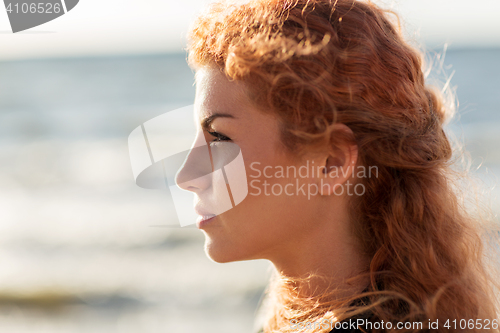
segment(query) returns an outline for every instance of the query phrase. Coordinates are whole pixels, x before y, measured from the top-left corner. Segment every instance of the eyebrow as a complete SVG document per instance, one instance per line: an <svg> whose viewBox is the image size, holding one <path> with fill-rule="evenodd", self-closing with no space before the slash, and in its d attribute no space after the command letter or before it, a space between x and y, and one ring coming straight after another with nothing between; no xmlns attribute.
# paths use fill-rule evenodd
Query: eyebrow
<svg viewBox="0 0 500 333"><path fill-rule="evenodd" d="M211 123L217 118L231 118L235 119L235 117L233 115L225 113L215 113L205 118L201 121L201 124L202 128L206 130L206 129L210 128Z"/></svg>

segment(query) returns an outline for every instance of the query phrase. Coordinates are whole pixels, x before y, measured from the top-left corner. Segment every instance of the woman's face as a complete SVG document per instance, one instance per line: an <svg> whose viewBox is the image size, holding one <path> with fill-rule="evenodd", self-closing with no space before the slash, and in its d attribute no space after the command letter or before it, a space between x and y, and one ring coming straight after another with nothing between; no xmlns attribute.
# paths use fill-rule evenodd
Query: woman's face
<svg viewBox="0 0 500 333"><path fill-rule="evenodd" d="M307 186L313 178L296 176L290 171L290 178L286 178L286 170L299 170L300 166L315 163L310 159L308 163L304 158L298 160L292 153L287 153L281 141L279 119L258 109L249 102L243 82L229 81L217 68L205 67L197 71L196 78L195 117L200 133L202 130L208 145L217 144L211 142L230 141L240 147L244 162L248 186L248 194L244 200L233 208L206 221L196 223L206 236L205 248L208 256L217 262L224 262L253 259L277 259L281 256L288 256L295 251L300 244L324 227L325 219L318 198L308 196ZM201 216L211 213L206 209L213 204L215 188L209 183L195 180L180 186L195 193L196 200L195 206ZM190 176L182 174L190 171L185 167L179 174L177 179ZM275 174L284 169L285 174Z"/></svg>

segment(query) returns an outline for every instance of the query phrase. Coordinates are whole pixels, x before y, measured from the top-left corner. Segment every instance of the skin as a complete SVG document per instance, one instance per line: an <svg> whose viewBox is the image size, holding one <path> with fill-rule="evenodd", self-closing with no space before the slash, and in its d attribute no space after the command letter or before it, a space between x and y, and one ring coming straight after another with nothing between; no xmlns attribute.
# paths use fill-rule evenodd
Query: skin
<svg viewBox="0 0 500 333"><path fill-rule="evenodd" d="M336 167L355 167L357 159L357 146L344 146L331 150L307 154L300 158L286 151L280 139L280 122L275 116L254 106L246 95L244 82L230 81L215 67L203 67L196 72L195 117L200 125L207 118L217 113L229 116L214 118L209 129L202 132L209 146L221 139L210 135L207 131L219 133L240 147L244 159L248 183L257 179L253 184L262 189L261 195L256 195L257 189L249 188L249 194L239 205L216 217L201 227L205 237L205 249L208 256L218 263L255 259L266 259L272 262L281 275L293 278L305 278L311 273L329 277L329 281L318 280L313 284L316 291L321 289L323 283L337 287L344 286L346 278L367 268L368 262L360 252L360 245L351 234L349 226L351 222L348 215L347 207L349 195L335 195L326 189L323 193L309 198L305 195L264 195L263 181L283 188L291 182L295 188L295 179L258 176L255 163L251 169L252 162L260 162L259 169L269 166L273 171L278 166L293 166L298 168L308 163L327 168ZM181 187L195 193L197 204L203 206L205 201L213 200L214 189L206 182L194 180L182 183L189 178L190 167L184 167L176 178ZM345 185L347 181L354 181L351 174L336 178L320 172L316 175L298 179L299 183L304 185L315 184ZM311 286L303 289L304 294L312 294ZM337 125L339 130L350 131L345 125ZM200 134L203 128L199 125ZM364 288L366 284L356 289Z"/></svg>

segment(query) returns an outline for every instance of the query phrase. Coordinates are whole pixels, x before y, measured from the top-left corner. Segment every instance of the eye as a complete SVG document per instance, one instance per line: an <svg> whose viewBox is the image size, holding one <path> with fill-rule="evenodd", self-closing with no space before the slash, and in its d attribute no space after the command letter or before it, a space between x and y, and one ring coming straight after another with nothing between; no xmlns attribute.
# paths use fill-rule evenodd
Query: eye
<svg viewBox="0 0 500 333"><path fill-rule="evenodd" d="M208 133L215 138L215 139L210 142L214 142L229 141L232 140L228 137L224 135L214 131L209 131L207 130Z"/></svg>

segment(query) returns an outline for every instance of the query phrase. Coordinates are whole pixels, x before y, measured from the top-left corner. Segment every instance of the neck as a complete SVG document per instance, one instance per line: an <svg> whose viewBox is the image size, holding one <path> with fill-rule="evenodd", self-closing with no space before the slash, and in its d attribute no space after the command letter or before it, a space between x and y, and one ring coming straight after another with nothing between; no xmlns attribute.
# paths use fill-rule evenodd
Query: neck
<svg viewBox="0 0 500 333"><path fill-rule="evenodd" d="M342 298L351 296L363 290L369 283L368 277L352 279L360 274L367 271L369 264L369 259L363 256L359 245L354 238L349 228L350 222L347 214L343 214L337 210L332 210L331 205L327 211L336 213L327 215L321 214L324 220L320 223L310 223L318 227L307 231L300 239L295 239L287 245L271 259L279 275L279 278L290 282L301 297L315 297L329 293L333 298Z"/></svg>

